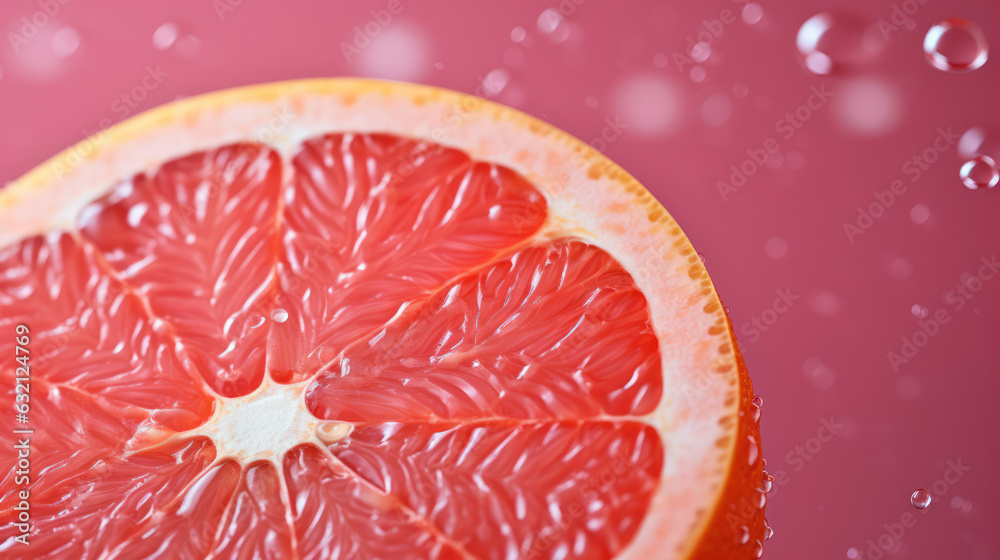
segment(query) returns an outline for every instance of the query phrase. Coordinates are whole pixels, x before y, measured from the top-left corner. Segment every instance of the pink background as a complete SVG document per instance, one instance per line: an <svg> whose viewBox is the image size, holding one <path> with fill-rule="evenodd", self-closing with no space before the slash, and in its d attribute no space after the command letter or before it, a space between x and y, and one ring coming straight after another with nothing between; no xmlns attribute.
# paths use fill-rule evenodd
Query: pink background
<svg viewBox="0 0 1000 560"><path fill-rule="evenodd" d="M401 10L349 61L341 49L388 1L353 2L245 2L219 17L209 0L152 3L70 0L16 53L8 32L18 33L45 2L5 0L0 8L0 27L8 41L0 48L0 180L7 182L106 123L184 96L245 84L317 76L363 75L417 81L473 93L484 80L495 99L535 115L585 140L600 136L607 118L628 126L604 151L646 185L667 206L700 251L730 311L757 391L764 399L762 426L765 458L777 480L766 510L776 534L766 545L766 559L850 558L849 548L865 551L906 513L913 513L917 524L893 540L888 558L1000 558L1000 478L998 473L1000 410L996 334L1000 329L1000 278L990 280L959 310L946 295L997 252L1000 188L971 191L957 177L964 159L953 142L916 180L906 162L932 146L939 127L957 134L980 125L994 143L1000 134L1000 68L994 59L972 73L950 74L931 68L920 48L927 28L943 18L965 17L979 24L994 47L1000 49L1000 8L991 0L898 0L897 7L914 8L913 27L895 30L883 51L833 75L817 76L803 69L795 47L796 31L818 11L835 10L840 22L891 20L894 2L759 0L763 19L747 24L733 0L646 2L585 1L553 29L540 14L554 3L401 0ZM948 319L910 361L895 371L886 357L919 329L918 306L945 311ZM724 201L716 185L770 136L778 140L777 154ZM907 189L851 243L842 228L898 178ZM710 25L710 56L697 66L705 71L678 70L672 54L689 54L689 40L730 9L736 21ZM778 120L808 102L812 86L834 93L787 139ZM168 74L131 107L120 99L141 84L149 66ZM919 512L909 504L910 492L946 479L930 508ZM172 21L180 33L165 50L153 45L154 30ZM798 298L780 314L770 312L778 289ZM947 472L949 461L970 467L958 480ZM814 440L832 418L837 435ZM835 63L848 53L843 44L833 50ZM158 35L162 47L170 42L169 26ZM753 318L773 323L756 333Z"/></svg>

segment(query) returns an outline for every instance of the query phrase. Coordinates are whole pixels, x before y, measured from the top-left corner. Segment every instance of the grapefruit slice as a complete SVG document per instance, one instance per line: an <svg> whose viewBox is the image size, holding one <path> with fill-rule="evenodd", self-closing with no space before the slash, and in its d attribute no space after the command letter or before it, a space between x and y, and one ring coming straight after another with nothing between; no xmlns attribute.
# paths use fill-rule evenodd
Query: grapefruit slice
<svg viewBox="0 0 1000 560"><path fill-rule="evenodd" d="M738 559L759 557L768 529L763 517L766 489L753 394L729 321L697 254L670 215L633 178L588 146L524 114L469 96L427 87L342 78L247 87L176 102L128 120L61 153L0 192L0 382L11 401L29 383L30 422L0 414L0 440L7 451L23 439L14 429L30 429L30 467L22 478L14 461L5 461L0 489L0 551L11 558L439 558ZM15 331L29 329L30 376L18 371ZM22 495L30 496L30 531L25 537L15 524Z"/></svg>

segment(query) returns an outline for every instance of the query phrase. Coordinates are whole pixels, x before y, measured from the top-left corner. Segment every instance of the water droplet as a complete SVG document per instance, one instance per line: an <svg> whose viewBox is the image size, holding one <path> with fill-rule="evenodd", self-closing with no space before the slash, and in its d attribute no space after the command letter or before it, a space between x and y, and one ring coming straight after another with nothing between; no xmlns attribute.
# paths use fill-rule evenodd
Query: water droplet
<svg viewBox="0 0 1000 560"><path fill-rule="evenodd" d="M764 250L767 256L772 259L777 260L782 258L787 254L788 246L786 241L780 237L771 237L765 244Z"/></svg>
<svg viewBox="0 0 1000 560"><path fill-rule="evenodd" d="M972 502L968 499L966 499L960 496L954 496L951 501L951 506L957 510L961 513L966 514L970 513L972 509Z"/></svg>
<svg viewBox="0 0 1000 560"><path fill-rule="evenodd" d="M912 315L918 318L926 318L929 313L929 309L922 305L918 304L914 304L911 308Z"/></svg>
<svg viewBox="0 0 1000 560"><path fill-rule="evenodd" d="M858 549L854 547L852 547L847 550L846 554L847 558L851 559L855 559L858 558L859 554Z"/></svg>
<svg viewBox="0 0 1000 560"><path fill-rule="evenodd" d="M526 31L523 27L517 26L512 29L510 33L510 37L513 42L518 43L522 42L526 37Z"/></svg>
<svg viewBox="0 0 1000 560"><path fill-rule="evenodd" d="M733 93L736 97L740 98L744 98L749 94L749 89L747 85L742 83L736 83L732 88Z"/></svg>
<svg viewBox="0 0 1000 560"><path fill-rule="evenodd" d="M693 60L697 62L703 62L708 59L712 52L712 49L710 43L702 41L694 44L690 50L690 55Z"/></svg>
<svg viewBox="0 0 1000 560"><path fill-rule="evenodd" d="M764 12L763 7L756 3L751 2L744 6L741 16L743 21L748 24L756 24L762 19Z"/></svg>
<svg viewBox="0 0 1000 560"><path fill-rule="evenodd" d="M707 74L706 70L702 67L698 66L694 66L691 70L689 74L690 78L694 83L698 83L702 82L706 78Z"/></svg>
<svg viewBox="0 0 1000 560"><path fill-rule="evenodd" d="M747 526L740 526L740 544L745 544L749 542L750 536L750 532Z"/></svg>
<svg viewBox="0 0 1000 560"><path fill-rule="evenodd" d="M761 558L763 554L763 545L761 541L757 540L755 544L755 557L757 558Z"/></svg>
<svg viewBox="0 0 1000 560"><path fill-rule="evenodd" d="M706 261L706 257L702 253L698 252L697 255L701 263L704 265Z"/></svg>
<svg viewBox="0 0 1000 560"><path fill-rule="evenodd" d="M54 54L60 58L65 58L73 54L78 48L80 44L80 37L78 32L71 27L64 27L55 32L51 40L51 44Z"/></svg>
<svg viewBox="0 0 1000 560"><path fill-rule="evenodd" d="M914 268L910 262L904 258L900 257L896 257L889 261L887 267L890 275L899 280L904 280L908 278L913 274Z"/></svg>
<svg viewBox="0 0 1000 560"><path fill-rule="evenodd" d="M733 110L733 104L729 97L724 94L713 94L706 99L703 103L700 111L702 119L708 126L720 126L726 122L732 114Z"/></svg>
<svg viewBox="0 0 1000 560"><path fill-rule="evenodd" d="M166 50L172 45L173 45L179 35L179 28L177 24L171 22L167 22L159 26L153 33L152 41L155 48L159 50Z"/></svg>
<svg viewBox="0 0 1000 560"><path fill-rule="evenodd" d="M436 62L434 66L435 68L436 69L441 70L444 68L444 64L441 62Z"/></svg>
<svg viewBox="0 0 1000 560"><path fill-rule="evenodd" d="M621 116L621 120L630 126L629 133L639 136L649 136L668 135L678 131L681 127L684 114L684 101L683 92L676 84L657 73L643 73L625 78L613 93L613 109Z"/></svg>
<svg viewBox="0 0 1000 560"><path fill-rule="evenodd" d="M824 390L829 389L833 384L835 380L835 372L818 358L814 357L809 357L803 364L803 372L812 382L817 389Z"/></svg>
<svg viewBox="0 0 1000 560"><path fill-rule="evenodd" d="M916 224L923 224L930 218L930 210L925 204L916 204L911 208L910 215L911 221Z"/></svg>
<svg viewBox="0 0 1000 560"><path fill-rule="evenodd" d="M197 56L201 49L201 39L183 29L180 25L174 22L167 22L160 25L154 32L152 38L153 45L157 50L173 52L185 58L193 58Z"/></svg>
<svg viewBox="0 0 1000 560"><path fill-rule="evenodd" d="M773 530L770 526L765 524L764 535L764 540L765 542L775 535Z"/></svg>
<svg viewBox="0 0 1000 560"><path fill-rule="evenodd" d="M499 68L491 71L483 78L482 83L485 97L492 97L498 95L508 84L510 77L509 73L505 69Z"/></svg>
<svg viewBox="0 0 1000 560"><path fill-rule="evenodd" d="M990 156L980 155L964 163L960 169L960 177L964 185L970 189L975 190L994 187L1000 180L1000 171L998 171L995 161Z"/></svg>
<svg viewBox="0 0 1000 560"><path fill-rule="evenodd" d="M773 487L774 476L771 476L766 470L762 472L762 481L760 489L765 494L770 492Z"/></svg>
<svg viewBox="0 0 1000 560"><path fill-rule="evenodd" d="M167 322L158 318L153 320L152 325L152 329L156 334L161 335L165 335L171 330Z"/></svg>
<svg viewBox="0 0 1000 560"><path fill-rule="evenodd" d="M841 305L839 298L834 293L824 291L818 293L813 299L813 306L821 315L831 316L835 315L839 312Z"/></svg>
<svg viewBox="0 0 1000 560"><path fill-rule="evenodd" d="M932 498L929 492L925 489L917 489L911 496L911 504L918 509L925 509L931 504Z"/></svg>
<svg viewBox="0 0 1000 560"><path fill-rule="evenodd" d="M563 16L554 8L548 8L541 13L537 19L536 24L538 30L544 34L551 34L559 28L563 21Z"/></svg>
<svg viewBox="0 0 1000 560"><path fill-rule="evenodd" d="M902 88L880 76L868 75L845 82L838 87L837 94L831 101L836 122L844 131L856 136L867 137L885 135L902 123L906 110L906 97Z"/></svg>
<svg viewBox="0 0 1000 560"><path fill-rule="evenodd" d="M759 454L759 449L756 441L752 435L748 435L747 440L749 445L748 450L748 455L747 459L750 466L753 466L756 462L758 458Z"/></svg>
<svg viewBox="0 0 1000 560"><path fill-rule="evenodd" d="M985 36L979 26L968 20L961 18L948 18L931 27L925 36L923 46L925 57L929 64L939 70L949 72L963 72L970 71L980 68L986 61L988 57L988 46Z"/></svg>
<svg viewBox="0 0 1000 560"><path fill-rule="evenodd" d="M876 28L866 20L857 16L847 15L836 15L826 12L822 12L806 20L799 29L796 38L796 45L805 68L814 74L825 75L853 70L869 64L882 52L885 42Z"/></svg>
<svg viewBox="0 0 1000 560"><path fill-rule="evenodd" d="M759 395L755 395L752 400L752 404L757 407L762 407L763 403L763 398Z"/></svg>
<svg viewBox="0 0 1000 560"><path fill-rule="evenodd" d="M394 20L391 25L386 26L372 38L371 42L363 51L351 60L358 63L362 72L368 76L407 81L419 81L427 69L431 67L432 45L430 37L424 29L408 22Z"/></svg>
<svg viewBox="0 0 1000 560"><path fill-rule="evenodd" d="M279 323L283 323L287 320L289 316L287 311L278 307L277 309L273 310L271 315L271 319L275 322Z"/></svg>
<svg viewBox="0 0 1000 560"><path fill-rule="evenodd" d="M662 68L666 67L669 62L669 59L666 54L661 53L657 53L653 58L653 62L654 66L658 68Z"/></svg>
<svg viewBox="0 0 1000 560"><path fill-rule="evenodd" d="M974 126L964 132L958 141L957 148L959 155L970 158L981 154L981 148L986 141L987 135L985 129L979 126Z"/></svg>

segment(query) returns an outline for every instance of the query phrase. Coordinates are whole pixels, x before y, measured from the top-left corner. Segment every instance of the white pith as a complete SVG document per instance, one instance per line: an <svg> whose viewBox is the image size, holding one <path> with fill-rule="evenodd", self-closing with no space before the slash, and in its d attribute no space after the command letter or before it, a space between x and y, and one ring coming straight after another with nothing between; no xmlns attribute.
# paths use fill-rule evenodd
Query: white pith
<svg viewBox="0 0 1000 560"><path fill-rule="evenodd" d="M306 443L331 444L344 438L350 432L350 425L336 422L329 422L318 419L308 411L303 394L310 381L291 384L278 384L265 377L264 382L253 393L237 398L217 397L217 406L212 417L204 425L183 434L190 436L202 435L210 438L215 446L217 460L232 458L238 460L245 465L258 460L270 460L280 468L280 462L284 453L293 447Z"/></svg>
<svg viewBox="0 0 1000 560"><path fill-rule="evenodd" d="M473 157L511 167L536 185L549 199L551 228L586 238L612 254L632 276L648 300L653 325L661 344L664 396L657 409L642 419L660 431L666 455L660 484L638 534L618 558L685 558L695 545L726 475L735 440L719 447L716 442L734 440L738 422L722 424L719 419L737 416L739 383L734 354L719 350L730 343L728 329L712 335L722 313L701 310L718 299L687 274L691 265L682 234L665 235L663 221L655 222L634 193L621 188L631 178L604 157L591 151L584 165L568 165L586 145L515 111L482 101L469 109L469 97L432 88L351 80L315 80L246 88L186 100L143 114L61 153L0 192L0 247L53 228L72 230L78 210L126 178L188 153L246 140L259 141L277 149L287 163L303 140L330 132L380 132L422 138L466 151ZM191 433L212 437L221 457L228 454L242 461L262 459L278 461L282 452L301 443L322 441L315 431L332 439L345 436L349 428L321 423L306 411L301 384L283 386L266 381L264 386L246 397L220 400L212 420ZM261 429L263 402L273 403L294 418L282 428ZM591 173L593 165L607 166L618 175ZM609 212L610 205L621 205L622 211Z"/></svg>

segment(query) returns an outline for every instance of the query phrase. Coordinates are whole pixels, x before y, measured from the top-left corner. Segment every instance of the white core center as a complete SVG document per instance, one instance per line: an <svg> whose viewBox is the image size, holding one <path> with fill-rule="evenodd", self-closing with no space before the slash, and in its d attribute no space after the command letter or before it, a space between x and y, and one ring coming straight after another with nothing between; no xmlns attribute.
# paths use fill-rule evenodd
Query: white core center
<svg viewBox="0 0 1000 560"><path fill-rule="evenodd" d="M210 421L194 432L212 438L217 451L217 458L234 457L245 464L258 459L278 461L283 453L294 446L311 441L318 442L317 427L324 434L339 425L317 419L307 410L303 397L303 392L307 383L284 385L265 380L263 386L249 395L236 398L219 398L220 406ZM350 430L332 430L345 433Z"/></svg>

